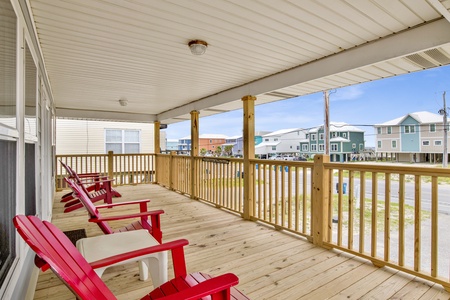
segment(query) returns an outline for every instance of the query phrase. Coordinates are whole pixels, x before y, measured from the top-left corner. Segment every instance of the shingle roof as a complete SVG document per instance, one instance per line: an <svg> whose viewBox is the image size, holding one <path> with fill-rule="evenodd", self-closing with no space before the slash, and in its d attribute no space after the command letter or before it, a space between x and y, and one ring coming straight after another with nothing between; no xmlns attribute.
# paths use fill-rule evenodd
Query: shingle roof
<svg viewBox="0 0 450 300"><path fill-rule="evenodd" d="M409 116L413 118L420 124L422 124L443 123L443 117L437 114L432 113L427 111L422 111L418 112L410 113L408 114L403 116L380 124L375 124L375 126L381 126L398 125L400 124Z"/></svg>

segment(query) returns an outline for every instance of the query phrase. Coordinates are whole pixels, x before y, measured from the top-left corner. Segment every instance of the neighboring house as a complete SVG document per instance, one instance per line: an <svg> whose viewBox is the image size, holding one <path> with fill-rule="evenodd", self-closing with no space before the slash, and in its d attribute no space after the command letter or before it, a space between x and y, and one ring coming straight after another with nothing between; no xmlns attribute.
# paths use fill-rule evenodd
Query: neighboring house
<svg viewBox="0 0 450 300"><path fill-rule="evenodd" d="M395 160L401 162L441 162L443 157L444 143L444 132L443 117L437 114L425 111L410 113L406 115L374 126L376 133L376 152L378 157L386 156L395 157Z"/></svg>
<svg viewBox="0 0 450 300"><path fill-rule="evenodd" d="M222 147L225 143L228 137L222 134L200 134L199 137L199 150L204 149L211 153L214 153L218 146ZM191 149L191 139L190 135L179 139L178 145L178 150L180 154L188 154Z"/></svg>
<svg viewBox="0 0 450 300"><path fill-rule="evenodd" d="M349 161L353 159L359 159L359 155L364 151L364 131L354 126L352 126L342 122L330 122L329 132L330 136L330 161L339 162ZM324 126L322 125L309 130L305 139L300 142L300 155L306 157L312 157L316 154L323 154L325 151Z"/></svg>
<svg viewBox="0 0 450 300"><path fill-rule="evenodd" d="M167 139L166 142L166 152L175 151L179 150L178 149L178 147L179 141L177 139Z"/></svg>
<svg viewBox="0 0 450 300"><path fill-rule="evenodd" d="M191 135L180 138L178 141L178 153L181 154L189 154L191 149L191 138L190 136Z"/></svg>
<svg viewBox="0 0 450 300"><path fill-rule="evenodd" d="M233 156L238 156L243 155L243 138L244 137L240 136L236 138L235 143L232 150L233 152ZM263 140L263 136L271 132L268 131L256 131L255 134L254 140L255 146L259 145ZM231 136L230 140L232 138Z"/></svg>
<svg viewBox="0 0 450 300"><path fill-rule="evenodd" d="M272 156L279 155L298 155L299 151L299 145L300 141L305 139L306 135L304 130L299 128L292 128L290 129L284 129L269 133L262 136L262 142L255 146L255 154L261 158L266 159Z"/></svg>
<svg viewBox="0 0 450 300"><path fill-rule="evenodd" d="M232 156L235 156L239 154L242 154L242 149L239 149L238 140L242 140L242 136L231 136L233 137L228 137L225 142L222 146L222 153L224 153L225 147L230 146L232 146L231 153Z"/></svg>
<svg viewBox="0 0 450 300"><path fill-rule="evenodd" d="M56 154L60 155L69 154L103 154L112 151L116 154L137 153L154 153L154 124L150 123L118 122L97 121L87 120L61 119L59 117L56 121L57 130L56 131ZM160 134L161 148L165 149L165 132L161 131Z"/></svg>
<svg viewBox="0 0 450 300"><path fill-rule="evenodd" d="M217 147L221 147L222 149L222 146L226 141L228 137L226 135L220 134L203 134L199 135L199 150L204 149L206 149L208 152L213 153L216 151Z"/></svg>

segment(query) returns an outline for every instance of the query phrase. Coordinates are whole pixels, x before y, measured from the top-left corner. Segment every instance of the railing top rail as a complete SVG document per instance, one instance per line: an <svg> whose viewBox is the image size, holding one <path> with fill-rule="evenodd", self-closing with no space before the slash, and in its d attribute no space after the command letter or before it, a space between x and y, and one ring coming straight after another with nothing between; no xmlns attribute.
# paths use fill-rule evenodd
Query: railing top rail
<svg viewBox="0 0 450 300"><path fill-rule="evenodd" d="M330 162L328 163L324 163L324 167L328 169L349 170L358 171L377 172L384 173L405 174L418 175L429 176L433 176L450 177L450 169L441 168L437 167L410 166L392 165L386 165L354 163L342 163Z"/></svg>

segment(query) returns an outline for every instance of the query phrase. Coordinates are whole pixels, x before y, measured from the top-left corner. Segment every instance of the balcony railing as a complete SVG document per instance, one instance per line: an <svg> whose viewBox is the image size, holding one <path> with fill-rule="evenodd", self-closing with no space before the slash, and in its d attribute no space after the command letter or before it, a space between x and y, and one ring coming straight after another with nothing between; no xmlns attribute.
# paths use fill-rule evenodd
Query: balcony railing
<svg viewBox="0 0 450 300"><path fill-rule="evenodd" d="M288 230L324 247L337 249L370 260L374 265L391 267L440 284L449 289L449 250L450 244L447 234L450 217L450 172L446 169L431 167L401 166L354 163L332 163L318 159L313 162L295 162L252 159L247 162L251 165L250 174L244 173L244 160L232 158L197 157L161 154L118 155L58 156L79 172L99 172L112 175L116 180L116 184L157 183L173 190L244 216L246 207L250 207L250 219L272 225L277 229ZM245 200L246 190L250 196ZM61 178L65 173L57 173Z"/></svg>
<svg viewBox="0 0 450 300"><path fill-rule="evenodd" d="M122 185L146 183L155 183L155 154L114 154L110 152L107 154L75 155L56 155L56 189L59 190L67 187L63 179L67 174L65 170L60 163L60 160L72 167L78 173L99 173L113 179L115 185Z"/></svg>

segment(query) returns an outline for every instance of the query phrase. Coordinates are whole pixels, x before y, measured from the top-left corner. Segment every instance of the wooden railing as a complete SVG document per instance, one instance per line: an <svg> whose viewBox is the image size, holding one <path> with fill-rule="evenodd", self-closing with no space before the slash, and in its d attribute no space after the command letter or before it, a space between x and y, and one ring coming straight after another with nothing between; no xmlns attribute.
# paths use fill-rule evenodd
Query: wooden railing
<svg viewBox="0 0 450 300"><path fill-rule="evenodd" d="M59 156L75 168L77 172L93 172L110 173L110 163L115 166L112 171L118 184L155 182L172 190L189 195L194 199L205 201L243 216L246 204L252 207L250 219L272 225L277 229L289 231L302 236L318 245L343 251L368 259L375 265L391 267L441 284L449 290L450 242L447 236L450 223L450 173L447 168L383 165L356 163L334 163L318 159L313 162L296 162L248 159L252 175L244 174L244 159L182 156L173 154L131 156L123 155ZM252 199L244 199L244 177L249 181ZM124 180L120 178L133 178L133 180Z"/></svg>
<svg viewBox="0 0 450 300"><path fill-rule="evenodd" d="M333 229L329 231L325 245L371 260L376 266L388 266L441 284L449 289L449 263L450 257L448 250L450 246L448 235L450 220L449 214L450 200L450 173L448 169L430 167L398 166L356 164L325 163L325 168L330 171L329 192L329 213L328 226Z"/></svg>
<svg viewBox="0 0 450 300"><path fill-rule="evenodd" d="M107 154L79 155L57 155L55 164L57 172L56 177L56 189L58 190L67 187L63 179L67 174L65 170L60 163L60 160L72 167L78 173L99 173L108 177L114 180L114 185L122 185L146 183L153 183L156 181L155 174L155 154L114 154L111 152Z"/></svg>

